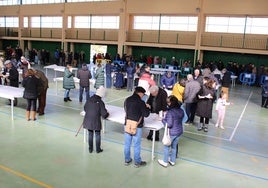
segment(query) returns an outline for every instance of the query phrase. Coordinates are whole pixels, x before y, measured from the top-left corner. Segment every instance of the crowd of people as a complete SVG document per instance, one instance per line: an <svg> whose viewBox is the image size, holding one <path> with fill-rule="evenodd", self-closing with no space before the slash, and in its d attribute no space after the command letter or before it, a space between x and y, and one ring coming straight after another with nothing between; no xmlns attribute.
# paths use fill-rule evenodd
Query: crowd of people
<svg viewBox="0 0 268 188"><path fill-rule="evenodd" d="M124 67L119 67L126 72L126 89L134 93L125 99L124 103L124 107L126 114L126 118L137 122L137 132L133 135L124 132L124 153L125 165L130 165L134 159L134 167L146 166L146 162L141 159L141 146L142 128L144 125L144 118L149 116L152 113L158 114L160 119L169 129L171 140L171 145L167 146L165 145L163 150L164 156L157 161L161 166L166 167L169 165L174 166L178 155L178 144L180 136L183 134L183 124L188 125L196 126L198 131L208 132L209 128L209 124L213 114L213 105L216 104L215 108L217 116L217 120L214 126L217 128L224 129L224 118L227 106L232 104L229 100L229 89L231 81L231 74L238 74L235 64L229 64L225 66L219 62L216 64L211 63L207 64L197 64L192 74L180 78L169 70L163 75L158 83L150 71L151 65L145 64L141 67L133 62L131 58L126 57L126 63ZM82 103L84 92L86 96L84 108L85 114L83 122L83 127L88 130L89 138L88 137L89 153L93 153L93 138L95 134L96 150L97 154L103 152L101 145L101 117L105 119L110 115L102 99L105 95L106 89L111 87L113 66L111 61L107 61L106 66L99 62L95 66L94 74L89 70L87 64L83 63L77 74L79 81L79 102ZM19 78L18 67L22 69L22 80L21 85L25 88L23 98L27 100L26 113L26 121L36 120L36 114L43 115L46 104L46 95L48 87L48 80L42 71L32 68L30 63L25 56L20 55L19 63L15 64L10 60L5 60L0 56L0 68L3 69L1 75L1 84L8 85L14 87L19 87ZM64 99L65 102L72 101L69 96L70 90L75 88L73 66L77 66L77 63L73 63L67 62L63 77ZM262 107L268 108L268 80L262 86ZM153 138L153 131L150 131L147 137L148 140L160 141L159 131L156 131L155 138ZM94 77L95 81L94 87L96 91L95 95L90 96L90 79ZM131 157L131 147L132 143L134 147L134 158ZM248 66L246 71L250 71L254 72L254 66ZM177 66L176 58L172 58L173 65ZM191 62L187 61L182 66L190 66ZM153 62L160 63L159 58L151 61ZM195 122L195 116L199 116L199 122ZM63 62L58 58L56 62ZM17 105L16 98L13 105ZM121 58L118 54L116 58Z"/></svg>
<svg viewBox="0 0 268 188"><path fill-rule="evenodd" d="M27 100L26 111L26 120L28 121L32 120L34 121L37 119L36 116L37 113L41 116L45 114L46 100L47 91L48 87L48 80L45 74L40 70L32 68L30 62L23 56L21 56L18 64L15 63L8 59L6 60L2 55L0 58L0 66L1 70L0 76L1 84L6 85L12 87L19 87L19 73L18 69L22 69L22 75L21 73L22 79L21 84L24 89L23 98ZM18 106L18 101L15 97L14 102L14 106ZM9 105L11 105L11 101L9 99Z"/></svg>

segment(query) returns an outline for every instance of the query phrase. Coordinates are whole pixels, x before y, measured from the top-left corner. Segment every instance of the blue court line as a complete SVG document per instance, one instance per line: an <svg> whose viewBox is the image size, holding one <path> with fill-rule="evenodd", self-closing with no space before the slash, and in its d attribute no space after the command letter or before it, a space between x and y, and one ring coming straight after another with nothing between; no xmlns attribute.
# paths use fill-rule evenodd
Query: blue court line
<svg viewBox="0 0 268 188"><path fill-rule="evenodd" d="M189 140L193 140L197 142L198 142L211 146L218 148L220 148L224 150L231 151L244 154L248 155L253 156L264 158L268 158L268 156L258 154L254 153L245 152L229 148L228 148L224 146L219 146L203 141L201 141L197 139L193 138L183 135L183 137L189 139Z"/></svg>
<svg viewBox="0 0 268 188"><path fill-rule="evenodd" d="M268 156L258 154L254 153L245 152L229 148L228 148L224 146L219 146L212 144L209 143L204 141L200 141L200 140L183 135L182 136L182 137L201 143L218 148L229 151L232 151L238 153L244 154L246 155L259 157L264 158L268 158ZM50 126L51 127L57 128L71 132L72 132L76 133L79 127L82 124L78 124L77 129L77 130L74 130L63 127L61 127L57 125L50 123L46 123L38 121L35 123L38 123ZM14 113L14 117L18 117L19 118L24 119L24 117L19 115L15 115ZM5 115L10 115L9 113L4 111L0 111L0 113L7 114ZM80 133L78 134L82 134L84 133Z"/></svg>
<svg viewBox="0 0 268 188"><path fill-rule="evenodd" d="M232 173L237 174L248 177L262 180L267 181L268 181L268 178L254 175L234 170L221 167L214 165L209 164L204 162L197 161L190 159L182 157L180 157L180 161L181 160L196 164L203 166L209 167L214 169ZM61 127L57 125L50 123L46 123L37 121L39 122L36 123L38 123L49 126L54 128L58 128L59 129L64 130L75 133L76 131L67 128ZM103 138L104 141L118 144L123 145L125 145L122 143L111 139ZM143 151L150 152L151 154L151 150L147 148L142 148ZM193 140L209 145L212 145L205 142L201 142L201 141L190 138ZM239 153L243 153L246 154L248 153L241 152L234 150L223 148L224 149L234 151ZM161 152L156 151L154 152L160 155L163 155L163 153ZM21 116L15 116L21 118L23 119L23 117ZM2 113L7 114L7 113L0 111L0 113ZM217 148L221 148L223 147L219 147ZM78 133L81 134L83 133ZM216 145L215 147L217 147ZM266 158L265 156L264 158Z"/></svg>

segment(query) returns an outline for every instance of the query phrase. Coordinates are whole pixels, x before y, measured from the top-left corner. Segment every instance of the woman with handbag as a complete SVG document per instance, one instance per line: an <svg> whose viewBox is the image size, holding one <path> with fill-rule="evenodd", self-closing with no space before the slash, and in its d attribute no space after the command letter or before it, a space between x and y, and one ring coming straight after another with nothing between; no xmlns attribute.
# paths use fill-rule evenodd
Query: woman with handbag
<svg viewBox="0 0 268 188"><path fill-rule="evenodd" d="M171 166L175 165L176 158L177 146L179 139L183 132L183 128L182 123L184 115L184 111L180 108L181 104L175 96L172 95L167 98L168 109L164 119L162 121L167 127L169 132L170 138L171 140L170 145L164 145L164 155L163 159L158 159L158 162L161 166L166 167L168 166L168 162Z"/></svg>

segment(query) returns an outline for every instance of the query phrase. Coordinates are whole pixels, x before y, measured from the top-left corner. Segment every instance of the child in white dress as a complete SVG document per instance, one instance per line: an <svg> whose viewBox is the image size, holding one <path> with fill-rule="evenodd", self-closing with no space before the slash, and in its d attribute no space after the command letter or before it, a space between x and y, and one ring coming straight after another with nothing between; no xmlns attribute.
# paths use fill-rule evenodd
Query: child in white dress
<svg viewBox="0 0 268 188"><path fill-rule="evenodd" d="M216 110L218 115L216 125L215 123L215 127L221 127L219 128L224 129L223 124L224 118L225 116L226 106L231 104L231 103L226 101L227 95L226 93L222 92L221 93L220 97L217 101L216 106Z"/></svg>

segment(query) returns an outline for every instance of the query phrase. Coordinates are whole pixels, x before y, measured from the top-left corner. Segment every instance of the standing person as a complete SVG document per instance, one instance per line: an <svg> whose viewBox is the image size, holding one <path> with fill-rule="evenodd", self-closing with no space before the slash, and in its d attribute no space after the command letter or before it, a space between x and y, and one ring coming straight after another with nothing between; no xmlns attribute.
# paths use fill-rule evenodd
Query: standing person
<svg viewBox="0 0 268 188"><path fill-rule="evenodd" d="M139 122L136 133L135 135L132 135L125 132L124 135L125 144L124 145L124 152L125 164L126 166L131 164L132 160L131 155L131 148L132 142L133 140L134 152L134 166L136 167L145 166L146 162L142 160L140 155L141 147L142 128L144 124L144 117L148 117L150 113L150 111L143 100L142 99L145 93L145 89L141 87L136 87L134 93L124 101L124 108L126 112L126 119L134 120L135 121Z"/></svg>
<svg viewBox="0 0 268 188"><path fill-rule="evenodd" d="M72 77L74 77L74 73L72 73L72 66L71 64L67 64L67 65L64 71L63 84L63 88L65 89L64 100L65 102L70 101L72 101L69 96L70 90L75 88L74 78Z"/></svg>
<svg viewBox="0 0 268 188"><path fill-rule="evenodd" d="M200 122L197 129L199 131L204 130L204 132L208 132L208 128L209 120L210 119L212 118L212 114L213 104L215 97L215 89L216 83L214 80L207 78L209 77L204 77L203 79L203 83L204 83L199 93L198 94L198 100L197 104L196 115L200 117Z"/></svg>
<svg viewBox="0 0 268 188"><path fill-rule="evenodd" d="M141 68L140 72L140 76L138 84L138 86L140 86L144 88L146 92L143 98L143 99L145 102L148 98L150 94L149 88L156 85L156 82L154 80L154 76L150 74L150 66L146 65L145 65Z"/></svg>
<svg viewBox="0 0 268 188"><path fill-rule="evenodd" d="M0 57L0 76L2 73L3 72L5 67L4 64L4 58L5 57L1 56ZM1 76L0 77L0 85L2 85L2 80Z"/></svg>
<svg viewBox="0 0 268 188"><path fill-rule="evenodd" d="M186 83L186 79L184 78L183 78L175 84L172 90L172 95L174 95L182 104L184 101L184 92Z"/></svg>
<svg viewBox="0 0 268 188"><path fill-rule="evenodd" d="M90 99L89 98L90 86L90 80L88 80L92 78L91 72L89 71L87 66L86 63L83 63L82 66L82 68L78 70L77 77L79 79L80 79L79 83L80 87L79 92L79 102L82 102L83 98L83 93L85 89L86 96L86 100Z"/></svg>
<svg viewBox="0 0 268 188"><path fill-rule="evenodd" d="M217 115L218 115L216 124L215 125L216 128L219 127L222 129L224 129L223 124L224 118L225 116L226 106L231 104L229 103L231 102L227 102L226 99L227 95L225 94L227 93L221 92L219 99L217 100L216 107Z"/></svg>
<svg viewBox="0 0 268 188"><path fill-rule="evenodd" d="M221 91L224 91L222 92L226 93L226 99L228 102L229 94L229 89L231 81L231 72L227 71L227 69L225 68L221 70L223 71L222 72L223 76L221 80L221 86L222 84Z"/></svg>
<svg viewBox="0 0 268 188"><path fill-rule="evenodd" d="M159 116L163 116L167 109L167 92L163 89L155 85L149 88L150 95L148 100L147 103L150 109L151 113L155 113L160 115ZM152 140L153 132L151 129L147 137L148 140ZM156 131L155 137L155 141L159 141L159 131ZM161 118L163 117L159 117Z"/></svg>
<svg viewBox="0 0 268 188"><path fill-rule="evenodd" d="M262 86L262 103L261 107L268 108L268 80L265 80L264 84Z"/></svg>
<svg viewBox="0 0 268 188"><path fill-rule="evenodd" d="M200 91L201 87L198 81L194 80L192 75L190 74L188 74L187 77L188 82L186 83L184 93L184 100L186 111L188 118L187 122L185 123L186 125L193 124L194 122L195 115L197 103L197 97L196 97L198 92Z"/></svg>
<svg viewBox="0 0 268 188"><path fill-rule="evenodd" d="M112 84L112 66L111 61L106 61L105 69L106 77L106 88L111 88Z"/></svg>
<svg viewBox="0 0 268 188"><path fill-rule="evenodd" d="M47 90L49 86L48 85L48 80L45 74L41 70L33 69L35 73L35 75L39 80L40 78L40 86L38 90L38 99L37 97L38 105L37 112L39 115L40 116L44 115L44 111L46 106L46 100Z"/></svg>
<svg viewBox="0 0 268 188"><path fill-rule="evenodd" d="M129 60L127 63L126 71L127 77L127 91L132 91L134 82L134 79L135 69L131 61Z"/></svg>
<svg viewBox="0 0 268 188"><path fill-rule="evenodd" d="M0 73L0 77L6 78L5 79L5 84L13 87L19 87L19 74L17 69L12 63L10 60L6 60L4 64L5 67L3 73ZM17 106L17 98L15 98L14 101L14 106ZM9 104L11 104L11 100L9 98Z"/></svg>
<svg viewBox="0 0 268 188"><path fill-rule="evenodd" d="M31 67L30 64L30 62L23 56L21 56L21 63L20 61L19 66L22 70L22 78L26 77L25 76L26 71Z"/></svg>
<svg viewBox="0 0 268 188"><path fill-rule="evenodd" d="M105 106L105 104L102 100L102 97L104 97L106 92L104 87L102 86L97 89L96 93L87 100L84 106L85 116L83 122L83 127L88 130L88 137L89 153L93 153L93 137L95 132L95 136L96 152L99 153L104 151L101 147L101 129L102 131L101 117L105 119L109 116L109 114Z"/></svg>
<svg viewBox="0 0 268 188"><path fill-rule="evenodd" d="M171 139L171 145L169 146L164 146L164 155L163 160L159 159L158 158L158 163L164 167L168 167L168 163L172 166L174 166L176 161L177 147L179 139L179 137L183 134L183 130L182 121L184 116L184 112L181 108L181 104L175 96L172 95L167 98L168 109L164 119L162 120L163 124L167 124L168 129L169 127L169 132Z"/></svg>
<svg viewBox="0 0 268 188"><path fill-rule="evenodd" d="M201 74L199 69L195 69L194 72L193 79L197 81L199 81L197 82L201 85L203 85L203 76Z"/></svg>
<svg viewBox="0 0 268 188"><path fill-rule="evenodd" d="M103 86L104 88L105 84L104 82L105 82L104 70L101 63L98 63L97 66L96 71L94 76L95 78L95 83L94 87L97 89L101 86Z"/></svg>
<svg viewBox="0 0 268 188"><path fill-rule="evenodd" d="M40 86L40 81L35 75L35 73L33 69L28 69L25 74L25 77L23 78L22 85L25 88L23 96L27 101L26 114L26 120L29 121L31 120L32 119L34 122L36 119L36 108L38 93L38 89ZM31 118L30 120L30 112L31 114Z"/></svg>

